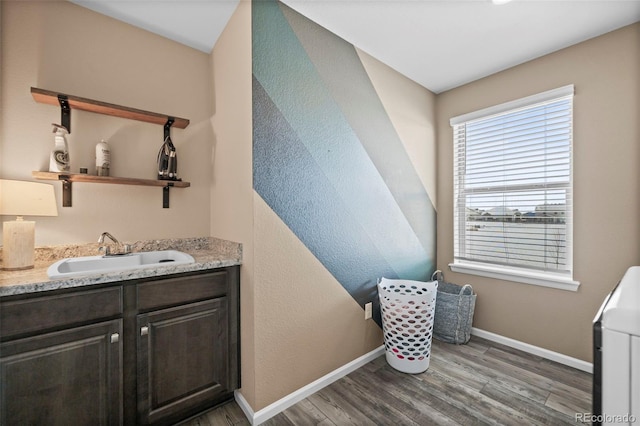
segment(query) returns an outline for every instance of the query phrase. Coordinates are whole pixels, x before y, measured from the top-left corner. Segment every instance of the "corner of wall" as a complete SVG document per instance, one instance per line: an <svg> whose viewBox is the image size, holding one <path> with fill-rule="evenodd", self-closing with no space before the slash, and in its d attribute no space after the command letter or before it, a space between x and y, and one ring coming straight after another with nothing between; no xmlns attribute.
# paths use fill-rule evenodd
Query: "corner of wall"
<svg viewBox="0 0 640 426"><path fill-rule="evenodd" d="M212 236L239 242L243 244L243 261L241 269L241 355L242 395L253 408L256 403L255 376L255 295L253 259L253 213L252 158L251 31L251 2L241 1L216 43L210 57L211 71L211 82L212 116L210 122L213 132L211 167L210 231Z"/></svg>

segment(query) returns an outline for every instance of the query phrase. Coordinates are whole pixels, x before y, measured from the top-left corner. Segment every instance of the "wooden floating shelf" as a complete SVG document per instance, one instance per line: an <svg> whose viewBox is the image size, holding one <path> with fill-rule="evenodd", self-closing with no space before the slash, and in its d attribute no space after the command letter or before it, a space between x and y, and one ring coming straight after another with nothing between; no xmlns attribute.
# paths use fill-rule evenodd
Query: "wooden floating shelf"
<svg viewBox="0 0 640 426"><path fill-rule="evenodd" d="M37 102L61 107L61 124L71 132L70 109L76 109L106 115L135 120L164 126L164 142L170 137L170 127L176 127L184 130L189 124L189 120L182 118L121 106L104 102L37 88L31 87L32 98ZM171 187L183 188L191 186L189 182L166 180L158 180L89 175L80 173L52 172L33 171L32 174L35 179L61 181L63 185L63 207L71 207L71 192L72 182L77 182L147 186L163 187L163 208L169 208L169 191Z"/></svg>
<svg viewBox="0 0 640 426"><path fill-rule="evenodd" d="M169 191L170 187L179 188L189 187L191 183L183 181L142 179L106 176L99 176L77 173L32 171L32 176L37 179L44 180L63 181L63 207L72 207L71 182L99 183L104 184L116 184L163 187L163 208L169 208Z"/></svg>
<svg viewBox="0 0 640 426"><path fill-rule="evenodd" d="M55 172L49 172L33 171L32 176L37 179L42 180L51 180L58 181L65 180L71 182L86 182L93 183L116 184L163 187L168 186L179 188L190 187L190 182L181 181L144 179L106 176L99 176L77 173Z"/></svg>
<svg viewBox="0 0 640 426"><path fill-rule="evenodd" d="M190 121L187 119L137 109L108 103L100 101L60 93L37 88L31 86L31 93L33 98L36 102L58 106L60 106L59 95L64 96L66 99L70 108L96 113L113 116L161 125L165 125L169 117L174 120L172 126L183 129L189 125Z"/></svg>

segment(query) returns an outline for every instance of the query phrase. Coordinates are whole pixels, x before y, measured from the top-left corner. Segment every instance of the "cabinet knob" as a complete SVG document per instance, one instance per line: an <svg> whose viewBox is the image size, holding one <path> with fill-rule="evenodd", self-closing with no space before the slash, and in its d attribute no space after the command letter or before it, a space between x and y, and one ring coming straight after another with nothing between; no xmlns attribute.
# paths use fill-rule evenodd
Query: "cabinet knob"
<svg viewBox="0 0 640 426"><path fill-rule="evenodd" d="M141 336L148 335L149 331L149 327L147 326L142 326L140 330L140 334Z"/></svg>
<svg viewBox="0 0 640 426"><path fill-rule="evenodd" d="M119 342L119 333L113 333L110 337L110 339L111 343L115 343Z"/></svg>

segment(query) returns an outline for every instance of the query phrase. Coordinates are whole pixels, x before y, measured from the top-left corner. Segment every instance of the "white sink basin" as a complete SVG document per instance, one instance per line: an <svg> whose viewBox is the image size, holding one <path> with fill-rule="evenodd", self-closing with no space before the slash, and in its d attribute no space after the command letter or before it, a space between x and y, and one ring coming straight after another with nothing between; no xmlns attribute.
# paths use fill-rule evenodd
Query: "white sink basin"
<svg viewBox="0 0 640 426"><path fill-rule="evenodd" d="M47 271L49 278L62 278L86 275L101 274L129 270L195 263L194 257L186 253L174 250L164 250L162 251L157 251L133 253L125 255L109 256L89 256L63 259L52 264Z"/></svg>

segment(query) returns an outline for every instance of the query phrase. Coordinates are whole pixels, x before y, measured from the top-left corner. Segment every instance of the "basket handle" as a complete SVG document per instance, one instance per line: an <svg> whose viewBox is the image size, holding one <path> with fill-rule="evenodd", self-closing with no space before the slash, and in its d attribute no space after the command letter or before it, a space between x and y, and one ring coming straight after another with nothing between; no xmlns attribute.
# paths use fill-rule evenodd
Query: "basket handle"
<svg viewBox="0 0 640 426"><path fill-rule="evenodd" d="M460 341L460 325L462 321L461 310L461 308L462 298L460 297L458 299L458 306L456 314L457 314L457 320L458 320L456 329L455 330L455 341L458 342ZM473 290L471 285L467 284L465 284L462 288L459 293L459 296L463 296L463 292L468 288L471 289L471 294L473 294Z"/></svg>
<svg viewBox="0 0 640 426"><path fill-rule="evenodd" d="M469 284L465 284L461 289L459 293L460 296L463 295L463 294L466 289L470 289L470 295L473 295L473 289L471 285Z"/></svg>
<svg viewBox="0 0 640 426"><path fill-rule="evenodd" d="M431 277L431 281L438 281L438 276L440 276L442 281L444 281L444 276L441 270L435 270Z"/></svg>

